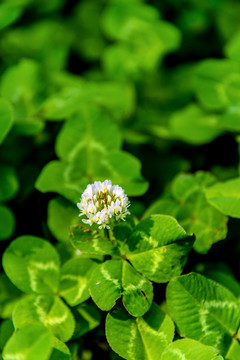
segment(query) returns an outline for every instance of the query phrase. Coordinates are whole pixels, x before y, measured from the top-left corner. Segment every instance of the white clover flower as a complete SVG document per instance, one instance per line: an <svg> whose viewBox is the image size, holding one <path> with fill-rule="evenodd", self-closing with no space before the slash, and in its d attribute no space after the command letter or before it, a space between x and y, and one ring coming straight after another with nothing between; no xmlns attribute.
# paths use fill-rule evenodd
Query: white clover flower
<svg viewBox="0 0 240 360"><path fill-rule="evenodd" d="M95 223L99 225L99 229L104 228L110 229L110 224L116 221L121 220L125 220L126 215L131 214L128 210L130 203L127 196L124 191L120 186L116 185L112 186L111 180L105 180L104 182L96 181L92 184L89 184L83 193L81 197L80 203L76 203L81 212L79 216L85 215L88 218L81 220L86 224L92 225Z"/></svg>

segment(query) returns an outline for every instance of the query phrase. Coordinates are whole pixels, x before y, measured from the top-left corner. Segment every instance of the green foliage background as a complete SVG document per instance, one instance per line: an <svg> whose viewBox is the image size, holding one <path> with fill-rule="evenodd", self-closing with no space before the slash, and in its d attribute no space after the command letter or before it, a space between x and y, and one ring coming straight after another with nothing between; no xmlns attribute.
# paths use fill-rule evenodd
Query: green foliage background
<svg viewBox="0 0 240 360"><path fill-rule="evenodd" d="M240 205L240 3L236 0L70 0L1 0L0 6L0 238L3 252L0 279L0 353L3 360L92 360L97 359L158 360L240 360L239 261ZM107 179L123 187L131 202L131 213L126 222L117 225L110 233L110 240L105 238L103 231L81 225L76 204L88 184Z"/></svg>

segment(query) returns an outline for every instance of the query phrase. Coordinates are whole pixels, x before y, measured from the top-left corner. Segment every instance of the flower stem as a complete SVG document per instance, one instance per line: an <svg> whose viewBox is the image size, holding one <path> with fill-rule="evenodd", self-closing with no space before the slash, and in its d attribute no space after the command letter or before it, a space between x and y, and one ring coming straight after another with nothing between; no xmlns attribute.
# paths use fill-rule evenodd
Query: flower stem
<svg viewBox="0 0 240 360"><path fill-rule="evenodd" d="M104 234L107 239L110 240L109 230L106 228L104 228Z"/></svg>

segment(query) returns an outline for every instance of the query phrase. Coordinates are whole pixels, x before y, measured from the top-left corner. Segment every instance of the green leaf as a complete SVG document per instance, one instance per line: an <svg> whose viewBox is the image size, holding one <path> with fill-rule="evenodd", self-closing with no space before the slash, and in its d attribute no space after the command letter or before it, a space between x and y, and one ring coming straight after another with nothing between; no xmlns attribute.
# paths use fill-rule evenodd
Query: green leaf
<svg viewBox="0 0 240 360"><path fill-rule="evenodd" d="M88 299L90 295L88 287L89 279L94 268L97 264L93 260L85 258L73 258L66 262L63 266L61 270L60 284L59 291L60 294L66 301L70 306L75 306L83 302Z"/></svg>
<svg viewBox="0 0 240 360"><path fill-rule="evenodd" d="M78 112L82 112L86 103L89 108L94 107L97 109L97 107L102 108L111 114L113 118L119 121L129 116L133 112L135 98L134 89L130 84L119 84L116 82L85 82L80 78L78 78L78 83L66 84L64 88L59 92L47 98L43 104L41 110L41 112L46 119L51 120L61 120L69 117Z"/></svg>
<svg viewBox="0 0 240 360"><path fill-rule="evenodd" d="M155 71L159 63L167 52L176 50L180 45L181 35L178 29L170 23L158 20L159 14L153 6L142 4L117 3L107 7L103 13L102 20L102 25L107 35L120 41L119 44L108 46L104 52L103 63L107 73L113 78L117 78L123 80L130 78L137 79L141 78L143 74Z"/></svg>
<svg viewBox="0 0 240 360"><path fill-rule="evenodd" d="M53 350L49 359L50 360L70 360L72 359L71 354L67 346L61 341L57 338L54 338L53 346Z"/></svg>
<svg viewBox="0 0 240 360"><path fill-rule="evenodd" d="M14 2L13 4L5 2L1 4L0 5L0 30L1 30L8 26L15 21L21 16L23 10L22 7L17 4L15 6Z"/></svg>
<svg viewBox="0 0 240 360"><path fill-rule="evenodd" d="M135 271L135 269L125 260L122 265L122 277L123 299L123 303L125 307L131 315L136 316L141 316L146 313L149 309L152 303L153 297L153 288L151 282L147 281L145 278Z"/></svg>
<svg viewBox="0 0 240 360"><path fill-rule="evenodd" d="M69 44L72 39L72 34L69 30L69 27L64 24L53 20L53 17L47 17L41 14L38 14L36 20L28 23L28 26L18 24L18 26L11 29L6 33L5 33L1 42L1 51L3 59L14 63L23 58L29 58L37 60L40 63L44 65L44 68L56 71L66 66L66 63L69 50ZM43 7L43 3L47 3L47 1L31 0L32 8L38 12ZM58 2L62 0L52 0L51 4Z"/></svg>
<svg viewBox="0 0 240 360"><path fill-rule="evenodd" d="M69 308L65 304L58 296L48 295L40 295L30 294L21 299L16 305L13 312L13 319L16 329L21 328L30 323L36 322L40 322L50 330L56 337L65 342L69 340L73 334L75 326L75 321L73 316Z"/></svg>
<svg viewBox="0 0 240 360"><path fill-rule="evenodd" d="M238 301L235 297L229 290L215 282L197 273L192 273L174 279L168 284L167 291L167 305L170 313L178 328L180 336L186 336L193 339L202 341L201 342L214 347L224 356L226 354L239 325L239 320L240 314Z"/></svg>
<svg viewBox="0 0 240 360"><path fill-rule="evenodd" d="M196 196L200 189L203 193L207 187L210 186L216 182L216 180L214 176L210 173L202 171L199 171L194 174L185 173L181 173L176 176L172 184L172 193L175 199L176 198L179 202L183 203L192 198L196 197Z"/></svg>
<svg viewBox="0 0 240 360"><path fill-rule="evenodd" d="M141 316L148 311L151 305L153 297L153 291L152 284L134 270L128 262L119 260L108 260L94 269L90 281L90 293L95 303L99 306L101 310L108 311L114 306L117 300L122 296L123 303L125 307L132 316Z"/></svg>
<svg viewBox="0 0 240 360"><path fill-rule="evenodd" d="M117 184L123 188L128 196L139 196L144 194L147 190L149 185L147 181L142 177L141 172L141 163L136 157L129 153L124 151L111 151L107 156L103 158L98 162L95 174L94 180L98 180L103 181L110 178L113 184Z"/></svg>
<svg viewBox="0 0 240 360"><path fill-rule="evenodd" d="M170 215L176 218L176 216L179 210L179 205L175 200L171 199L159 198L161 199L157 200L152 204L150 206L144 213L144 215L143 217L145 218L151 215L158 214L163 214Z"/></svg>
<svg viewBox="0 0 240 360"><path fill-rule="evenodd" d="M239 132L240 130L240 107L237 105L239 104L233 104L227 108L223 113L219 115L218 120L219 125L226 130L228 130L234 132Z"/></svg>
<svg viewBox="0 0 240 360"><path fill-rule="evenodd" d="M0 168L0 175L1 173L0 182L0 202L5 202L11 200L17 193L19 189L19 183L15 169L13 167L6 165L1 165Z"/></svg>
<svg viewBox="0 0 240 360"><path fill-rule="evenodd" d="M11 129L13 124L13 111L11 105L8 101L4 99L0 99L0 116L1 120L0 125L0 144L2 143L7 135Z"/></svg>
<svg viewBox="0 0 240 360"><path fill-rule="evenodd" d="M71 241L74 247L82 253L92 255L110 255L118 252L117 246L114 242L110 241L105 238L100 236L97 230L90 230L87 226L79 224L71 227L70 231Z"/></svg>
<svg viewBox="0 0 240 360"><path fill-rule="evenodd" d="M72 339L74 339L78 338L87 333L95 328L100 325L101 319L101 313L94 303L90 303L86 302L73 309L74 317L75 317L76 325L74 333L72 337Z"/></svg>
<svg viewBox="0 0 240 360"><path fill-rule="evenodd" d="M227 181L215 184L206 190L206 194L208 202L224 214L233 217L240 218L240 178L236 178Z"/></svg>
<svg viewBox="0 0 240 360"><path fill-rule="evenodd" d="M9 319L1 322L0 327L0 351L2 351L6 343L12 335L14 331L14 327L13 323L11 319Z"/></svg>
<svg viewBox="0 0 240 360"><path fill-rule="evenodd" d="M240 50L240 33L238 30L230 39L225 46L225 53L227 57L234 61L239 62Z"/></svg>
<svg viewBox="0 0 240 360"><path fill-rule="evenodd" d="M62 120L70 117L81 108L84 102L88 101L88 93L82 92L85 87L85 83L81 85L80 80L78 86L79 87L64 87L61 91L50 96L43 103L41 108L41 112L45 119L55 121Z"/></svg>
<svg viewBox="0 0 240 360"><path fill-rule="evenodd" d="M13 213L8 207L0 205L0 240L5 240L12 236L13 233L15 228L15 218Z"/></svg>
<svg viewBox="0 0 240 360"><path fill-rule="evenodd" d="M97 108L94 107L84 106L72 118L67 121L58 135L55 147L56 149L56 153L62 160L70 162L77 162L79 168L86 172L86 168L91 173L91 166L94 166L95 161L109 151L119 149L121 145L121 139L117 128L104 113ZM94 174L94 169L92 171Z"/></svg>
<svg viewBox="0 0 240 360"><path fill-rule="evenodd" d="M3 354L3 360L16 360L20 359L29 360L48 360L52 349L52 337L48 330L43 326L39 324L28 324L20 330L16 331L7 343L4 349Z"/></svg>
<svg viewBox="0 0 240 360"><path fill-rule="evenodd" d="M210 142L221 134L222 130L218 123L218 117L216 114L212 114L205 111L198 106L194 104L190 104L184 108L174 113L173 114L170 119L170 129L172 134L179 139L189 144L194 145L201 145Z"/></svg>
<svg viewBox="0 0 240 360"><path fill-rule="evenodd" d="M100 57L105 46L105 39L103 36L99 23L100 18L102 11L102 4L98 2L92 1L85 1L77 4L74 10L74 17L70 20L73 21L73 27L75 34L74 45L74 49L84 58L90 61L98 61ZM80 35L81 37L81 41L78 41ZM91 19L91 21L88 20Z"/></svg>
<svg viewBox="0 0 240 360"><path fill-rule="evenodd" d="M32 60L28 59L22 59L18 64L8 68L4 74L1 80L1 90L2 96L15 103L21 99L21 97L27 101L34 101L36 94L40 88L40 69L38 63Z"/></svg>
<svg viewBox="0 0 240 360"><path fill-rule="evenodd" d="M240 345L238 339L234 339L230 348L225 358L227 360L238 360L240 356Z"/></svg>
<svg viewBox="0 0 240 360"><path fill-rule="evenodd" d="M75 204L75 206L70 202L60 197L56 197L58 198L51 199L48 204L48 211L47 224L49 229L56 239L62 242L69 242L69 235L70 231L69 228L71 225L79 223L79 210Z"/></svg>
<svg viewBox="0 0 240 360"><path fill-rule="evenodd" d="M197 96L203 105L207 108L213 110L223 110L233 102L239 101L240 94L239 89L239 83L240 79L239 72L239 66L238 64L225 59L206 59L199 64L196 69L195 74L195 84L196 92Z"/></svg>
<svg viewBox="0 0 240 360"><path fill-rule="evenodd" d="M52 245L48 242L36 237L30 236L21 236L12 242L5 251L3 257L3 266L6 273L10 280L21 290L25 292L50 293L57 292L59 280L59 267L60 263L58 254Z"/></svg>
<svg viewBox="0 0 240 360"><path fill-rule="evenodd" d="M7 276L3 273L1 273L0 276L0 317L3 319L11 318L13 309L16 303L19 299L19 298L22 294L10 281Z"/></svg>
<svg viewBox="0 0 240 360"><path fill-rule="evenodd" d="M2 96L14 104L13 111L14 109L14 127L17 132L26 135L30 135L38 133L39 131L43 129L44 125L43 121L39 119L37 113L43 98L42 92L43 84L44 84L42 71L41 70L39 64L29 59L22 59L18 64L8 68L2 77L0 87L0 92Z"/></svg>
<svg viewBox="0 0 240 360"><path fill-rule="evenodd" d="M216 349L212 347L204 345L196 340L188 339L183 339L175 341L166 347L161 356L160 360L176 360L180 359L189 360L223 360L222 356L218 355Z"/></svg>
<svg viewBox="0 0 240 360"><path fill-rule="evenodd" d="M71 165L63 162L54 160L46 164L42 170L35 184L35 188L40 191L44 193L49 192L55 192L76 204L79 200L83 191L84 191L86 187L89 182L85 176L80 176L73 178L71 175L71 171L74 172Z"/></svg>
<svg viewBox="0 0 240 360"><path fill-rule="evenodd" d="M118 121L127 118L132 114L135 107L135 90L134 86L130 83L106 82L102 81L100 82L90 82L88 83L91 99L96 105L105 109L110 113L112 118L116 119Z"/></svg>
<svg viewBox="0 0 240 360"><path fill-rule="evenodd" d="M152 215L140 222L133 231L128 241L127 257L134 267L138 271L147 278L155 282L168 282L172 277L180 274L186 262L188 253L191 250L194 240L193 236L188 236L184 229L181 227L173 217L165 215Z"/></svg>
<svg viewBox="0 0 240 360"><path fill-rule="evenodd" d="M209 204L206 199L205 194L207 188L216 182L215 177L209 173L201 171L199 171L194 174L181 173L175 177L171 185L169 198L165 199L164 196L158 200L148 209L144 215L145 216L158 213L171 215L175 217L188 233L195 233L196 239L193 246L196 251L203 254L209 251L212 245L218 241L225 239L227 234L227 217L222 214Z"/></svg>
<svg viewBox="0 0 240 360"><path fill-rule="evenodd" d="M112 151L104 156L95 158L94 163L86 164L84 169L82 169L83 163L82 165L54 160L48 163L41 172L35 184L36 188L43 193L48 192L56 192L76 204L79 200L83 191L84 191L88 184L97 181L103 181L110 178L113 184L117 184L124 189L128 196L139 196L145 193L148 188L148 183L141 175L141 163L135 156L123 151Z"/></svg>
<svg viewBox="0 0 240 360"><path fill-rule="evenodd" d="M206 189L213 184L216 180L211 174L199 171L195 175L187 174L181 174L175 178L172 184L172 192L175 198L177 198L181 207L176 215L176 217L184 228L189 232L193 232L196 236L196 240L194 244L194 249L200 253L206 253L211 247L215 243L226 238L227 232L227 221L229 220L214 208L208 204L205 194L206 194Z"/></svg>
<svg viewBox="0 0 240 360"><path fill-rule="evenodd" d="M108 314L106 320L106 336L111 348L123 358L129 360L153 360L158 359L166 346L172 341L174 334L174 326L169 316L162 312L158 306L154 302L151 308L143 317L133 318L125 311L121 308L115 309Z"/></svg>
<svg viewBox="0 0 240 360"><path fill-rule="evenodd" d="M158 11L154 7L149 5L136 3L135 4L129 3L119 2L115 4L112 4L106 8L102 15L102 22L103 28L106 34L110 37L121 40L127 40L129 35L126 31L126 27L129 22L134 24L134 20L136 22L135 26L136 28L137 24L141 30L140 20L143 21L150 22L158 20L159 16ZM137 22L139 20L139 25Z"/></svg>
<svg viewBox="0 0 240 360"><path fill-rule="evenodd" d="M85 106L64 125L58 136L56 143L56 152L62 161L51 161L44 167L37 180L35 185L37 189L43 192L54 191L76 203L79 199L82 193L90 182L99 181L103 181L107 179L111 179L113 184L117 184L123 188L129 196L135 196L142 195L148 189L148 184L141 175L141 164L137 158L126 152L118 150L121 144L121 139L116 126L101 112L97 108L93 108Z"/></svg>
<svg viewBox="0 0 240 360"><path fill-rule="evenodd" d="M146 45L148 39L149 41L149 55L151 55L153 61L165 52L174 50L179 46L180 40L180 33L178 29L170 23L159 20L159 14L155 7L144 4L117 3L107 7L104 13L102 19L103 28L108 35L113 38L138 45L138 46L142 51ZM149 60L150 62L150 57L147 53L145 59L139 59L139 62Z"/></svg>
<svg viewBox="0 0 240 360"><path fill-rule="evenodd" d="M120 260L109 260L98 266L92 274L90 281L90 292L93 299L100 309L106 311L110 310L115 304L116 300L120 298L122 292L121 277L122 268L122 264Z"/></svg>
<svg viewBox="0 0 240 360"><path fill-rule="evenodd" d="M231 269L227 264L223 263L201 263L196 265L196 271L209 278L224 286L228 289L238 298L240 298L240 283L235 277Z"/></svg>

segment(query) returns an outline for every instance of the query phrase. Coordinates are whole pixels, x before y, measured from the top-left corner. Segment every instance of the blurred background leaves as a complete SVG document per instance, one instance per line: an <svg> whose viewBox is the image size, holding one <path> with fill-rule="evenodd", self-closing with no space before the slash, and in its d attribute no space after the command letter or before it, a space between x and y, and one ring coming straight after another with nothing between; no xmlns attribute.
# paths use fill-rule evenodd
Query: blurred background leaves
<svg viewBox="0 0 240 360"><path fill-rule="evenodd" d="M210 261L212 265L221 260L227 264L235 276L239 279L239 179L240 83L240 3L236 0L106 0L3 0L0 4L0 194L0 238L4 250L15 237L29 234L46 239L54 245L60 255L61 263L66 263L77 256L68 239L68 227L79 222L76 204L87 183L108 178L123 187L132 200L131 213L139 218L158 212L174 216L187 231L196 233L196 240L185 269L190 271L203 262ZM22 294L2 272L0 276L0 314L3 319L9 319L14 305ZM85 307L80 304L73 311L78 323L73 336L77 337L100 324L99 316L92 304L87 302ZM86 337L84 346L71 343L69 347L73 356L80 352L86 360L91 341ZM117 359L102 340L92 346L90 352L102 351L103 357ZM67 358L68 351L58 344L54 348ZM4 323L3 327L10 336L13 330L10 323ZM165 298L161 291L157 295L160 303ZM225 277L217 270L219 283ZM96 337L101 340L102 336L100 329ZM234 207L229 205L234 197ZM47 344L46 355L50 351Z"/></svg>

